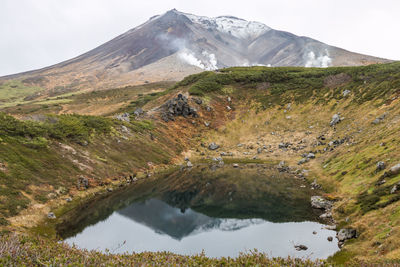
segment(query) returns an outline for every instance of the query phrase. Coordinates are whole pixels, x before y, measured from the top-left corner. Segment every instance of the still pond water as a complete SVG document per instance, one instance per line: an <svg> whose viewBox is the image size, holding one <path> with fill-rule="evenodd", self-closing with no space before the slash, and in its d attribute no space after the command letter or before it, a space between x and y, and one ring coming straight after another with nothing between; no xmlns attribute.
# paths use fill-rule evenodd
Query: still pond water
<svg viewBox="0 0 400 267"><path fill-rule="evenodd" d="M238 256L240 252L248 252L256 249L273 257L281 256L285 257L290 256L314 258L326 258L338 251L337 242L326 240L330 236L334 237L336 232L324 229L325 225L318 221L318 213L310 208L310 195L315 194L304 182L288 175L280 173L268 166L247 165L237 169L227 166L220 168L212 168L205 166L198 166L190 170L172 172L160 178L136 184L122 191L80 207L59 227L58 231L67 243L76 245L81 248L93 249L115 253L153 251L168 251L185 255L193 255L203 252L209 257ZM306 245L308 250L297 252L293 245Z"/></svg>

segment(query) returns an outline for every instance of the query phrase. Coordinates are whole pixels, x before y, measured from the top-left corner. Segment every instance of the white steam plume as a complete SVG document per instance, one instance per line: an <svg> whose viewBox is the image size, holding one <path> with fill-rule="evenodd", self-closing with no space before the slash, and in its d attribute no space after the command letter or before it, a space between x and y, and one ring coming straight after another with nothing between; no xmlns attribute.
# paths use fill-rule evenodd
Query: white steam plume
<svg viewBox="0 0 400 267"><path fill-rule="evenodd" d="M325 68L330 66L332 62L332 60L329 56L329 54L327 50L325 50L325 54L323 55L319 55L317 58L313 51L310 51L307 55L307 60L305 64L305 67L320 67Z"/></svg>
<svg viewBox="0 0 400 267"><path fill-rule="evenodd" d="M202 60L197 59L191 51L187 49L182 49L184 50L179 51L178 56L181 60L189 64L190 65L196 66L202 69L206 69L206 68L202 62L200 61Z"/></svg>
<svg viewBox="0 0 400 267"><path fill-rule="evenodd" d="M214 70L218 69L217 64L217 60L215 54L211 54L206 51L203 51L201 55L201 59L200 59L196 57L194 52L186 48L184 48L178 52L178 57L183 61L191 65L196 66L204 70Z"/></svg>

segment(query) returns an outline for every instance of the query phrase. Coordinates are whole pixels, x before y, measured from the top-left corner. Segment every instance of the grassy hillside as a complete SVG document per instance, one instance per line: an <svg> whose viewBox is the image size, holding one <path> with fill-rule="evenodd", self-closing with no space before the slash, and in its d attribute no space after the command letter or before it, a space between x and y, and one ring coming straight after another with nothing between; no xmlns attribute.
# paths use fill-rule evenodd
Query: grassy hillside
<svg viewBox="0 0 400 267"><path fill-rule="evenodd" d="M187 156L193 160L206 161L222 152L231 152L234 158L241 161L284 161L293 168L305 174L310 182L316 180L331 199L335 199L334 215L338 228L355 227L359 234L358 238L346 242L344 248L330 260L339 263L351 260L372 261L384 260L393 261L400 259L400 190L392 190L400 181L400 174L383 174L400 162L400 62L362 67L308 68L291 68L245 67L224 69L217 72L205 72L190 76L168 89L166 85L128 88L69 96L64 99L48 99L64 101L43 107L43 103L34 103L3 109L15 117L1 113L0 128L0 180L2 193L0 204L1 221L9 229L35 226L21 223L39 205L47 205L64 196L78 196L81 192L75 188L81 174L88 178L91 185L105 188L112 178L124 179L132 174L151 172L156 165L169 166ZM179 93L189 94L190 103L198 110L199 118L177 117L175 121L163 122L156 108ZM143 118L127 123L103 116L86 116L90 114L112 115L121 112L133 113L138 106L149 112ZM217 151L210 151L200 144L215 142L222 147ZM299 165L304 153L314 152L316 158ZM15 118L35 113L35 121L20 121ZM341 121L332 127L330 122L334 114L339 114ZM44 218L46 209L38 208L36 218ZM65 111L75 112L82 115L55 115ZM385 168L376 170L378 161L385 162ZM195 104L193 99L202 99L201 104ZM280 143L289 143L285 148L279 148ZM84 109L85 103L90 105L90 109Z"/></svg>
<svg viewBox="0 0 400 267"><path fill-rule="evenodd" d="M312 182L315 178L331 196L338 199L335 206L334 215L339 227L355 227L359 232L359 237L347 243L342 251L335 256L335 260L341 261L356 257L363 259L377 258L400 259L400 253L400 210L398 205L399 191L391 192L394 186L400 182L400 173L387 176L384 184L378 185L385 171L400 162L400 152L398 148L400 144L400 63L383 65L373 65L365 67L316 69L292 68L237 68L225 69L218 73L209 72L191 76L179 83L193 95L200 96L206 99L220 98L224 105L232 108L230 122L210 133L202 141L206 143L213 141L222 146L221 151L232 151L236 157L261 158L284 160L296 168L309 170L308 179ZM316 153L316 159L301 165L296 164L302 159L302 154L311 152ZM332 128L329 124L333 115L339 113L343 120ZM294 144L286 151L278 148L280 143L287 142ZM378 161L385 162L386 170L376 170ZM268 146L259 155L256 150L264 145ZM345 140L342 144L328 144L338 140ZM376 118L385 116L376 123ZM226 100L228 96L232 99L230 103ZM237 144L244 144L239 149Z"/></svg>

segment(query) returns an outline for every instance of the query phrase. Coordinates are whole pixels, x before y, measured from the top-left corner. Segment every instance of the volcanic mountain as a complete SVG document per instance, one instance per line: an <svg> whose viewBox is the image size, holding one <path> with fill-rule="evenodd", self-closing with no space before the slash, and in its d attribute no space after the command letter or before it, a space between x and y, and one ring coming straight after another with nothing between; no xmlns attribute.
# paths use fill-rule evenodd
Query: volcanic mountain
<svg viewBox="0 0 400 267"><path fill-rule="evenodd" d="M251 66L255 65L278 66L298 66L317 67L362 65L387 62L388 60L350 52L343 49L331 46L307 37L297 36L288 32L275 30L259 22L251 22L231 16L224 16L213 18L204 17L180 12L174 9L169 11L162 15L154 16L143 24L80 56L52 66L41 69L3 77L0 80L21 79L25 84L41 86L53 95L61 94L69 91L105 89L122 86L160 81L171 81L179 80L187 75L206 70L213 70L233 66Z"/></svg>

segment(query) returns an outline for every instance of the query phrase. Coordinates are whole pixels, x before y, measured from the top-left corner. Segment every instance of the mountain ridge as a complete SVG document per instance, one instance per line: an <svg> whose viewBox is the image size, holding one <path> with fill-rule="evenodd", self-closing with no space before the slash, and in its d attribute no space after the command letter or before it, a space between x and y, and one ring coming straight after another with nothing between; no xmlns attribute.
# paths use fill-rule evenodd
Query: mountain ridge
<svg viewBox="0 0 400 267"><path fill-rule="evenodd" d="M173 9L161 15L154 16L144 23L83 54L71 59L41 69L0 77L0 80L18 79L26 83L40 86L53 95L62 94L70 91L108 89L117 87L163 81L177 81L188 75L205 70L212 70L235 66L296 66L319 67L364 65L389 62L389 60L353 53L343 49L328 45L311 38L273 29L263 23L245 20L231 16L222 16L211 18L184 13Z"/></svg>

